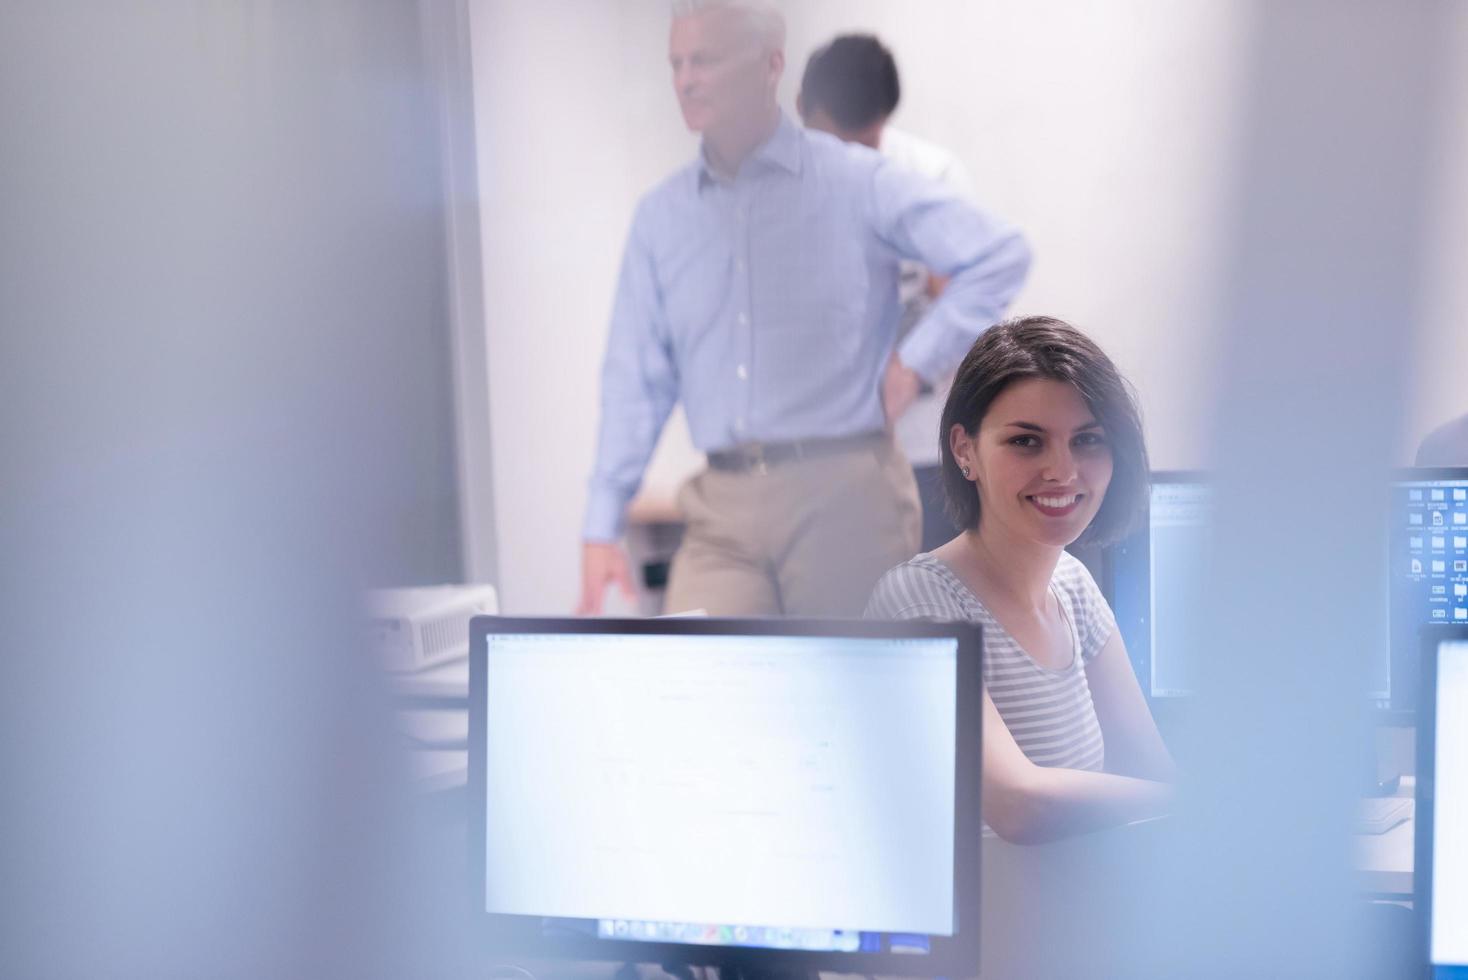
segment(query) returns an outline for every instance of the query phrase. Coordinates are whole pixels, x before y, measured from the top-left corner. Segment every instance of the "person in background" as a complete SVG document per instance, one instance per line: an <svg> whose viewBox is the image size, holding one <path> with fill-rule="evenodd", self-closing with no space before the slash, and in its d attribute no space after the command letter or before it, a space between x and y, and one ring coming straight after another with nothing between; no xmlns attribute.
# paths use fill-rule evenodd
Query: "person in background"
<svg viewBox="0 0 1468 980"><path fill-rule="evenodd" d="M802 79L796 106L806 126L876 149L895 164L942 183L965 200L975 200L972 182L962 163L950 151L889 124L901 98L900 76L892 53L877 37L866 34L840 35L810 55ZM894 436L913 466L923 509L922 550L930 551L949 539L957 530L944 512L938 441L934 439L951 375L924 387L907 412L895 421ZM898 289L902 312L898 341L916 324L943 289L944 279L917 262L902 262Z"/></svg>
<svg viewBox="0 0 1468 980"><path fill-rule="evenodd" d="M1468 466L1468 413L1449 421L1436 428L1424 438L1417 451L1414 465L1421 467L1445 467Z"/></svg>
<svg viewBox="0 0 1468 980"><path fill-rule="evenodd" d="M672 612L699 608L716 615L859 615L865 597L884 569L916 552L920 541L918 497L909 465L888 431L926 384L947 376L977 335L997 320L1025 279L1030 253L1017 230L872 151L797 127L780 112L775 93L784 65L784 21L764 0L686 0L675 5L669 51L675 93L686 125L703 136L698 158L654 187L638 204L624 254L602 374L601 419L584 526L580 614L597 614L613 582L631 595L631 575L619 540L631 500L670 410L681 399L695 446L707 454L708 466L679 493L687 528L671 569L665 606ZM949 279L942 296L898 346L896 286L901 259L913 259Z"/></svg>
<svg viewBox="0 0 1468 980"><path fill-rule="evenodd" d="M1171 801L1174 766L1138 685L1112 611L1086 568L1064 548L1082 537L1105 544L1124 537L1146 505L1149 473L1139 414L1128 386L1103 352L1074 327L1049 317L1027 317L1001 323L980 337L959 368L942 414L942 475L951 515L964 531L943 546L901 564L882 577L867 607L868 617L899 620L919 618L980 623L983 629L984 727L981 798L986 824L1003 839L1022 843L1041 842L1163 814Z"/></svg>

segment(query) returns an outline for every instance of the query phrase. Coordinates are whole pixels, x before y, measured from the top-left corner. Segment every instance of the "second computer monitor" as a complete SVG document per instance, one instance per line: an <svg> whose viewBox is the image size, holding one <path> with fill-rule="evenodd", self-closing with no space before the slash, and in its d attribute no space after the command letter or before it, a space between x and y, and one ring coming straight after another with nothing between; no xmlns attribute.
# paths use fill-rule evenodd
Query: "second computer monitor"
<svg viewBox="0 0 1468 980"><path fill-rule="evenodd" d="M1131 660L1144 692L1152 699L1173 699L1193 694L1195 682L1190 632L1198 614L1206 607L1207 571L1211 561L1214 494L1201 473L1161 472L1153 475L1147 524L1111 550L1109 566L1111 601Z"/></svg>
<svg viewBox="0 0 1468 980"><path fill-rule="evenodd" d="M1212 564L1215 497L1207 476L1201 472L1167 471L1153 473L1148 520L1138 531L1111 549L1107 563L1108 592L1137 677L1145 694L1155 703L1174 701L1195 693L1197 621L1212 600L1209 570ZM1415 539L1406 533L1410 511L1420 511L1420 522L1442 521L1446 528L1457 518L1446 511L1455 490L1442 481L1458 476L1458 486L1468 490L1468 472L1402 471L1394 479L1388 528L1393 529L1391 562L1382 562L1381 600L1370 609L1374 649L1364 693L1373 708L1395 712L1410 710L1417 630L1426 623L1448 621L1455 614L1432 601L1431 589L1440 587L1450 592L1455 586L1439 576L1452 573L1452 558L1440 550L1432 557L1436 541L1429 536L1420 541L1416 567L1407 554ZM1433 500L1434 486L1446 500Z"/></svg>

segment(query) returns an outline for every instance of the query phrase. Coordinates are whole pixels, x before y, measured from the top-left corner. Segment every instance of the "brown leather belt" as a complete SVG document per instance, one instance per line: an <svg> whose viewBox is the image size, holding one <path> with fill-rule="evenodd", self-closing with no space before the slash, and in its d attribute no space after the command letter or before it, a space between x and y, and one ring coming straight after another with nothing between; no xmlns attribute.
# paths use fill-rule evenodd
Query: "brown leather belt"
<svg viewBox="0 0 1468 980"><path fill-rule="evenodd" d="M710 468L727 472L768 471L769 467L790 461L819 458L865 449L875 448L891 440L885 431L832 438L802 440L774 443L748 443L725 450L710 452L707 457Z"/></svg>

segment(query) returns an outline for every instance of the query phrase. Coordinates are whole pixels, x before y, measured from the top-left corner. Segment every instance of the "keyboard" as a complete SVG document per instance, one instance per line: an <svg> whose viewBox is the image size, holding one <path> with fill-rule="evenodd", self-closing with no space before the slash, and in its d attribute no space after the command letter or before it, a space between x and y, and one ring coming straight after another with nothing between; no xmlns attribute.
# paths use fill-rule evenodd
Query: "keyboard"
<svg viewBox="0 0 1468 980"><path fill-rule="evenodd" d="M1402 797L1368 797L1359 799L1354 828L1356 834L1382 834L1399 824L1412 818L1415 811L1413 799Z"/></svg>

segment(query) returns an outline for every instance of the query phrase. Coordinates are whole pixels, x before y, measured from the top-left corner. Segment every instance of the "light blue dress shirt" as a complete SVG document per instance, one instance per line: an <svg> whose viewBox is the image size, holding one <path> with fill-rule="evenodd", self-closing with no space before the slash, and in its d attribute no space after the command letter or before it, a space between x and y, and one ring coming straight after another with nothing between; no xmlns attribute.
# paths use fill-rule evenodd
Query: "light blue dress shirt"
<svg viewBox="0 0 1468 980"><path fill-rule="evenodd" d="M588 541L614 541L623 532L626 506L635 493L662 428L676 401L683 401L693 443L705 453L751 443L837 437L881 430L885 423L879 388L899 323L898 261L911 258L951 280L939 299L901 344L899 359L929 382L951 373L980 333L998 320L1026 277L1030 251L1017 229L959 199L943 185L894 166L876 151L799 127L782 115L774 135L745 161L733 179L720 178L701 158L657 185L639 203L626 244L603 367L600 429L583 533Z"/></svg>

